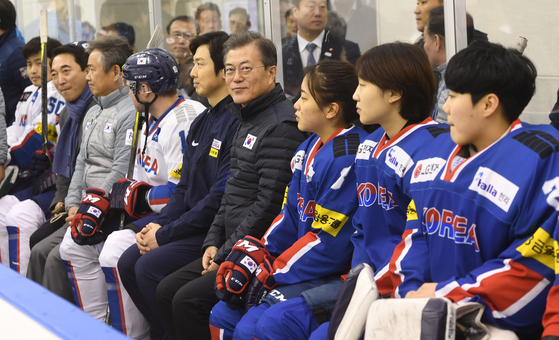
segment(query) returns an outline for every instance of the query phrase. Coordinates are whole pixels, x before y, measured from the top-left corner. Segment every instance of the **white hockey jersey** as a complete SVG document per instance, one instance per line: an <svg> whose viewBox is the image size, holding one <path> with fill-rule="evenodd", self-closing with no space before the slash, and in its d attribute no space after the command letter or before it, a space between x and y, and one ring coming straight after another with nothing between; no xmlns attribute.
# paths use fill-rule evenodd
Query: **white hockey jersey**
<svg viewBox="0 0 559 340"><path fill-rule="evenodd" d="M152 210L157 213L164 207L175 190L181 175L182 159L186 141L186 136L192 123L196 117L206 109L201 103L180 97L174 105L157 120L150 115L148 122L144 124L138 142L134 175L134 179L146 182L154 186L148 193L148 201ZM127 143L132 143L132 129L128 135ZM147 145L144 150L146 143L146 132L147 134Z"/></svg>

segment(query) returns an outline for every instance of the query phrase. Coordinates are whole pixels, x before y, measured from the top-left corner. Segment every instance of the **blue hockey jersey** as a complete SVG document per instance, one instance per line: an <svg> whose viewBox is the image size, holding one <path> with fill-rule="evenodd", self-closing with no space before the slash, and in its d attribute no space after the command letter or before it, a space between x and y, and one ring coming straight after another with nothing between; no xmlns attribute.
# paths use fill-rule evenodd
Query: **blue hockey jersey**
<svg viewBox="0 0 559 340"><path fill-rule="evenodd" d="M351 255L353 248L349 240L352 233L351 219L357 207L357 199L354 173L351 168L359 145L368 133L357 127L353 126L347 129L341 129L334 133L324 145L318 135L313 135L299 147L291 163L293 178L287 188L282 210L263 237L267 250L277 258L273 265L273 275L279 285L291 284L320 278L349 269Z"/></svg>
<svg viewBox="0 0 559 340"><path fill-rule="evenodd" d="M435 148L425 153L415 165L410 181L411 202L408 208L406 229L401 243L397 246L390 264L395 283L401 282L394 292L395 297L404 297L409 291L416 290L425 282L436 282L436 297L446 297L457 303L478 302L485 304L484 321L518 332L531 333L540 327L546 303L547 294L555 277L555 256L553 234L557 220L556 210L559 206L557 199L559 134L532 126L523 127L518 119L512 124L509 132L496 142L472 155L460 157L463 147L455 145L448 134L442 135L432 144Z"/></svg>
<svg viewBox="0 0 559 340"><path fill-rule="evenodd" d="M410 201L409 192L409 179L419 151L428 147L431 142L439 135L449 131L448 126L439 124L430 118L418 124L413 124L406 127L397 134L388 140L385 131L381 128L377 130L367 137L360 146L354 165L357 183L358 207L353 219L355 231L351 238L355 248L352 261L352 267L362 263L368 263L372 267L376 274L377 285L382 295L390 294L392 290L392 283L388 274L388 264L395 247L399 244L405 228L407 207Z"/></svg>

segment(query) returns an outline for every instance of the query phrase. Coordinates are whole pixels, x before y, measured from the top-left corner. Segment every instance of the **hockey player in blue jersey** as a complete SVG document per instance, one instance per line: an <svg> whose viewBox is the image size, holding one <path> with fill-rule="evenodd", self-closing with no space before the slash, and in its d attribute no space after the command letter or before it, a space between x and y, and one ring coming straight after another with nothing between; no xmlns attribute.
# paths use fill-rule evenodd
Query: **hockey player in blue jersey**
<svg viewBox="0 0 559 340"><path fill-rule="evenodd" d="M249 237L239 240L226 260L221 265L216 278L218 293L222 300L214 307L210 316L210 328L213 339L255 339L255 325L261 317L273 318L281 302L297 296L305 290L321 285L349 269L352 250L350 239L352 232L351 219L357 207L357 200L354 174L351 169L358 146L367 133L349 122L356 118L355 102L351 97L357 81L354 67L346 62L326 60L308 68L302 84L301 98L295 103L298 129L315 133L299 147L291 163L293 178L287 188L282 210L261 240ZM277 285L276 289L266 294Z"/></svg>
<svg viewBox="0 0 559 340"><path fill-rule="evenodd" d="M516 332L520 338L534 339L541 337L543 316L548 292L555 278L555 256L553 234L557 221L557 199L556 189L559 136L551 129L527 125L517 119L532 97L535 90L536 69L530 60L517 51L487 42L476 42L458 53L450 60L444 77L451 94L443 109L448 113L450 135L441 135L415 164L410 181L411 200L408 210L406 230L391 259L390 268L396 288L393 295L402 298L445 297L459 305L475 301L485 307L481 321L491 326Z"/></svg>
<svg viewBox="0 0 559 340"><path fill-rule="evenodd" d="M352 221L356 232L351 237L354 247L352 267L362 263L370 264L382 282L381 292L385 295L391 293L391 281L384 278L388 262L395 247L399 242L405 226L406 209L410 200L406 181L419 150L426 147L440 134L448 131L448 127L437 124L428 116L432 110L435 87L431 68L422 50L415 45L402 43L380 45L366 52L357 63L359 82L354 94L362 124L381 124L380 128L368 136L359 147L354 166L358 199L358 208ZM301 297L290 300L284 305L293 304L292 308L284 307L283 318L259 323L256 333L258 339L272 339L279 334L287 334L286 338L309 338L311 331L313 339L326 339L329 323L325 323L317 330L318 325L328 319L343 282L340 278L314 291L308 291Z"/></svg>
<svg viewBox="0 0 559 340"><path fill-rule="evenodd" d="M120 254L135 242L135 229L141 229L156 218L155 214L161 211L175 190L180 178L182 157L186 134L191 123L205 107L200 103L178 97L176 87L179 71L174 57L165 50L154 48L139 52L129 57L122 69L122 78L129 83L131 96L136 110L150 114L141 122L142 128L138 136L133 179L122 179L113 185L110 200L102 189L88 188L72 223L60 246L60 254L65 263L70 275L76 302L84 311L101 320L105 317L108 301L106 278L109 286L109 296L114 299L111 310L113 326L136 339L149 337L149 327L139 313L126 293L118 284L118 274L115 268ZM141 316L134 328L136 332L128 332L122 308L130 307L131 312ZM120 210L127 213L129 222L136 221L123 230L117 232L120 222ZM132 146L133 131L129 130L126 142Z"/></svg>

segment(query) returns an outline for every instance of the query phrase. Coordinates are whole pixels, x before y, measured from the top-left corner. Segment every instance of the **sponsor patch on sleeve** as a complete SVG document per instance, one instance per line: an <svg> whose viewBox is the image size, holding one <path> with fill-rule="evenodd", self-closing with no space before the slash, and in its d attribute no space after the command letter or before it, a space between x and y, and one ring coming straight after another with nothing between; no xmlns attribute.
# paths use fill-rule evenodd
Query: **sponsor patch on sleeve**
<svg viewBox="0 0 559 340"><path fill-rule="evenodd" d="M179 179L179 181L181 177L182 163L181 163L178 169L175 169L170 172L170 176L176 179Z"/></svg>
<svg viewBox="0 0 559 340"><path fill-rule="evenodd" d="M306 154L304 150L299 150L293 157L291 161L291 168L292 172L296 172L294 171L297 170L302 171L303 167L303 163L305 158L305 154Z"/></svg>
<svg viewBox="0 0 559 340"><path fill-rule="evenodd" d="M315 219L313 223L312 222L312 227L316 229L321 229L326 232L335 237L338 236L337 235L348 219L348 217L341 213L336 212L322 207L316 203L315 210Z"/></svg>
<svg viewBox="0 0 559 340"><path fill-rule="evenodd" d="M416 209L414 200L411 200L408 206L407 211L407 221L416 220L418 220L417 211Z"/></svg>
<svg viewBox="0 0 559 340"><path fill-rule="evenodd" d="M468 189L476 192L490 201L506 212L508 211L519 189L519 187L498 173L486 167L479 167Z"/></svg>
<svg viewBox="0 0 559 340"><path fill-rule="evenodd" d="M535 233L522 244L515 249L522 254L526 258L532 258L551 269L557 274L559 273L559 266L555 267L555 261L556 251L558 248L558 244L547 231L541 228L538 228Z"/></svg>

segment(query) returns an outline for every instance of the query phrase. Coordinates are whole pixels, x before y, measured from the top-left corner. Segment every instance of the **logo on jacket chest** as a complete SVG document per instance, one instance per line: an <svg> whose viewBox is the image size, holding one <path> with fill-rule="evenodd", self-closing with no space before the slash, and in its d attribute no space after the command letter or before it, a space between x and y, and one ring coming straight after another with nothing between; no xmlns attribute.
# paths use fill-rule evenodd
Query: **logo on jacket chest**
<svg viewBox="0 0 559 340"><path fill-rule="evenodd" d="M243 147L247 148L252 150L255 143L257 139L257 137L251 134L248 134L243 144Z"/></svg>

